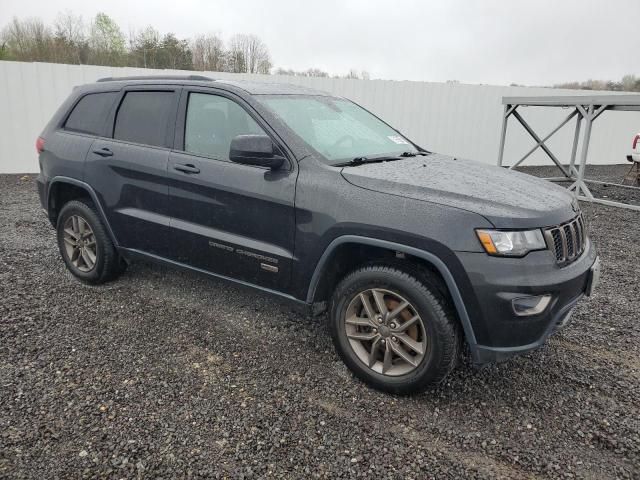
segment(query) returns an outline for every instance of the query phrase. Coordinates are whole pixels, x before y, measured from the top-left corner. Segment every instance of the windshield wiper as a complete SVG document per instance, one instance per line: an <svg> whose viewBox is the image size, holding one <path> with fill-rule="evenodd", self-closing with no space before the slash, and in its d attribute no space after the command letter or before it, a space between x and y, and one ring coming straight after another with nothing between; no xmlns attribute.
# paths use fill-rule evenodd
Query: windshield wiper
<svg viewBox="0 0 640 480"><path fill-rule="evenodd" d="M379 162L400 160L404 157L400 156L388 156L368 157L363 156L359 157L356 157L346 162L338 163L333 166L355 166L364 164L369 163L374 163Z"/></svg>
<svg viewBox="0 0 640 480"><path fill-rule="evenodd" d="M425 156L429 154L429 152L423 151L419 151L415 152L405 151L398 156L403 157L414 157L418 155Z"/></svg>
<svg viewBox="0 0 640 480"><path fill-rule="evenodd" d="M414 157L418 155L428 155L428 152L423 151L413 152L406 151L394 156L388 156L390 155L383 156L365 157L367 156L356 157L346 162L338 163L333 166L356 166L368 163L372 163L381 162L401 160L405 158Z"/></svg>

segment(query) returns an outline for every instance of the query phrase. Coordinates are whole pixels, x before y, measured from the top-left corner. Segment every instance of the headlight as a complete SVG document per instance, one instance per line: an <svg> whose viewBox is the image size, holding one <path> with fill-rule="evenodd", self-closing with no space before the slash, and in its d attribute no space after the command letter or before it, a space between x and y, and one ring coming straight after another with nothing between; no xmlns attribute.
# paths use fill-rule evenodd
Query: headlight
<svg viewBox="0 0 640 480"><path fill-rule="evenodd" d="M504 256L522 256L531 251L546 249L546 244L541 230L513 231L483 230L476 230L477 235L486 252L491 255Z"/></svg>

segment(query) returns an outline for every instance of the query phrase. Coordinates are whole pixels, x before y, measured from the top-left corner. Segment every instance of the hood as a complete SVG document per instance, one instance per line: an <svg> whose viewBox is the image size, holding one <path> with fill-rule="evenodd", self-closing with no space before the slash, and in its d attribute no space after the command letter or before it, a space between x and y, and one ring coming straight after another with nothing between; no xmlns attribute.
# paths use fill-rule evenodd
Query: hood
<svg viewBox="0 0 640 480"><path fill-rule="evenodd" d="M342 175L348 182L359 187L384 193L436 203L477 213L483 216L497 228L532 228L556 225L575 217L573 197L566 189L552 183L530 175L473 161L457 159L439 154L431 154L423 157L415 157L394 161L367 164L343 168Z"/></svg>

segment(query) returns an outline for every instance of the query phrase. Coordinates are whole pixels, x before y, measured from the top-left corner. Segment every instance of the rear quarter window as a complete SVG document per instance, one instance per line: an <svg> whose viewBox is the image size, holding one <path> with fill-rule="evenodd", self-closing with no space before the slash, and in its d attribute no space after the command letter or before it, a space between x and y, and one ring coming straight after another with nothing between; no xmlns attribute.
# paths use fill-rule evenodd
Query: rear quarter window
<svg viewBox="0 0 640 480"><path fill-rule="evenodd" d="M85 95L75 106L68 117L63 128L66 130L94 135L102 135L105 122L110 109L118 93L116 92L103 92Z"/></svg>
<svg viewBox="0 0 640 480"><path fill-rule="evenodd" d="M153 146L168 147L166 139L168 126L173 109L175 93L171 91L136 91L126 93L117 113L114 129L114 139Z"/></svg>

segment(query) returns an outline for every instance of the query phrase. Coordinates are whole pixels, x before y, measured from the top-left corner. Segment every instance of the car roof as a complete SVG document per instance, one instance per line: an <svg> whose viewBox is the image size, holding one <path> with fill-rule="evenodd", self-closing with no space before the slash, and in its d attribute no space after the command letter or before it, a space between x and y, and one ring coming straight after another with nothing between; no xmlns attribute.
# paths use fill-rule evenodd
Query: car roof
<svg viewBox="0 0 640 480"><path fill-rule="evenodd" d="M83 90L100 91L117 89L131 85L182 85L217 88L236 92L240 91L250 95L301 95L332 96L330 93L298 85L286 83L217 79L196 75L174 76L153 76L119 77L108 77L99 79L96 83L82 85Z"/></svg>
<svg viewBox="0 0 640 480"><path fill-rule="evenodd" d="M216 84L225 84L239 88L253 95L270 94L290 94L313 95L332 96L329 92L314 89L304 86L286 83L249 81L235 80L216 80Z"/></svg>

